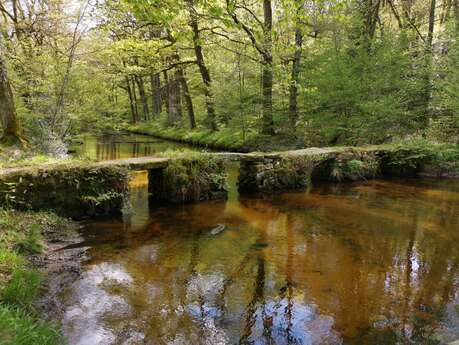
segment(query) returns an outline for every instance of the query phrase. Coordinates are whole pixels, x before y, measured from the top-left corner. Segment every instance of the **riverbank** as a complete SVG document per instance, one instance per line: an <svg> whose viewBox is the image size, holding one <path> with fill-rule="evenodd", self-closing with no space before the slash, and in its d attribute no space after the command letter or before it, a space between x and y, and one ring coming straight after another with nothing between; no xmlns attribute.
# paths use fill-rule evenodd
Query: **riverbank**
<svg viewBox="0 0 459 345"><path fill-rule="evenodd" d="M153 136L159 138L188 144L211 149L245 153L256 151L265 151L263 152L292 150L302 148L300 144L292 140L290 136L282 135L271 136L258 134L257 132L249 131L244 135L242 130L226 129L221 129L217 131L210 131L207 129L188 129L175 127L173 128L167 128L154 124L138 123L140 124L130 125L124 129L131 133Z"/></svg>
<svg viewBox="0 0 459 345"><path fill-rule="evenodd" d="M63 337L55 321L47 321L43 319L58 320L58 297L63 285L76 279L79 274L79 262L83 255L83 249L75 249L58 251L66 246L79 241L76 230L79 224L46 212L24 212L0 209L0 344L43 345L63 344Z"/></svg>

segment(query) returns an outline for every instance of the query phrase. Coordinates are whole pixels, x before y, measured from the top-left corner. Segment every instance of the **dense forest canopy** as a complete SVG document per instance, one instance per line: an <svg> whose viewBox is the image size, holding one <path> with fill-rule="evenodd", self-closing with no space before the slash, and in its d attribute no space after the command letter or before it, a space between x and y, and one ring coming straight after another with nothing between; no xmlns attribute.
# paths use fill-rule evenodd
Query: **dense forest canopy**
<svg viewBox="0 0 459 345"><path fill-rule="evenodd" d="M423 136L433 140L458 142L459 135L459 0L90 0L0 0L0 111L3 127L3 143L19 138L63 140L72 133L96 129L121 129L135 122L162 127L205 128L211 131L228 131L244 138L250 134L287 138L298 146L345 144L380 143L416 136Z"/></svg>

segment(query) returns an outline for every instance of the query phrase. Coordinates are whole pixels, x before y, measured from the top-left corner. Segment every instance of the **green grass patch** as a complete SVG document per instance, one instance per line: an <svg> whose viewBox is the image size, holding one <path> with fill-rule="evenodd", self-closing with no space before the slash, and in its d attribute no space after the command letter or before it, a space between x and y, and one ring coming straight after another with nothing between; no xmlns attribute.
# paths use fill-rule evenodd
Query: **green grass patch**
<svg viewBox="0 0 459 345"><path fill-rule="evenodd" d="M37 213L0 209L0 344L16 345L41 344L51 345L63 343L60 333L56 328L39 320L33 309L33 302L41 291L42 274L31 266L27 259L28 255L41 253L45 248L44 235L58 231L63 232L69 232L73 225L67 220L59 217L52 213L42 212Z"/></svg>
<svg viewBox="0 0 459 345"><path fill-rule="evenodd" d="M20 308L9 305L0 304L0 344L5 345L47 345L60 344L64 343L61 334L57 328L53 326L38 320L22 309Z"/></svg>
<svg viewBox="0 0 459 345"><path fill-rule="evenodd" d="M164 127L159 124L145 123L139 123L141 124L131 125L126 128L129 131L140 134L151 135L164 139L178 141L194 145L220 150L240 152L263 151L279 151L300 148L295 138L291 136L281 135L270 136L266 135L262 135L254 131L249 131L244 134L242 130L231 128L222 128L217 131L212 131L203 128L191 129L175 127Z"/></svg>

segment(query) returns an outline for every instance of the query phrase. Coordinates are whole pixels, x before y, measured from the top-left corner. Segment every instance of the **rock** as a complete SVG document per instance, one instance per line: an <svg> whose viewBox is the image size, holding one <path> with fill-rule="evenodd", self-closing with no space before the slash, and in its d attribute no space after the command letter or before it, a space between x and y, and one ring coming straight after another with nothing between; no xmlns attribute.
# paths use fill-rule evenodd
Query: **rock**
<svg viewBox="0 0 459 345"><path fill-rule="evenodd" d="M225 225L222 224L218 224L215 228L211 230L211 235L216 235L224 231L225 229Z"/></svg>

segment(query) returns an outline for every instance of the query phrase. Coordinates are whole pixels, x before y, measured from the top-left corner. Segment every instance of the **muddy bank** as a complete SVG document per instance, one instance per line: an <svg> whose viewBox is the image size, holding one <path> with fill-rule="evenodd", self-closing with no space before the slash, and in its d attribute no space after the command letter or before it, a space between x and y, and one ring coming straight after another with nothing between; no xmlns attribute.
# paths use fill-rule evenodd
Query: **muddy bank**
<svg viewBox="0 0 459 345"><path fill-rule="evenodd" d="M72 222L67 230L63 232L56 228L49 228L43 233L46 243L46 249L43 253L28 257L34 267L41 271L44 275L43 288L43 292L34 305L42 319L60 324L63 313L63 292L66 286L70 286L82 274L81 263L89 258L86 253L88 247L74 247L83 240L78 231L82 226L80 223Z"/></svg>

